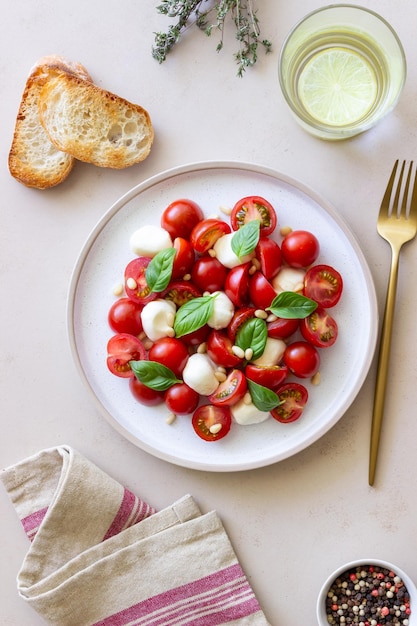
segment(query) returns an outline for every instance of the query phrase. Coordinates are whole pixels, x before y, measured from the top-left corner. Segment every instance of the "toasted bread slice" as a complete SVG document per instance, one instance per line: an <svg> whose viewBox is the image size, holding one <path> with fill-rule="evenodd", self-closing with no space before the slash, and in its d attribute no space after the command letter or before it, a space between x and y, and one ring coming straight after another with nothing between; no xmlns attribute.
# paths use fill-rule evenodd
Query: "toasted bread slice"
<svg viewBox="0 0 417 626"><path fill-rule="evenodd" d="M38 60L29 73L21 100L15 126L8 162L11 175L26 186L44 189L54 186L62 182L72 170L75 160L72 156L57 149L51 142L40 123L38 111L38 100L41 89L50 78L63 72L77 76L81 79L92 81L86 69L80 64L72 62L58 55L49 55Z"/></svg>
<svg viewBox="0 0 417 626"><path fill-rule="evenodd" d="M148 112L141 107L95 85L68 73L62 73L44 83L39 96L39 117L46 132L56 148L70 154L77 159L101 167L120 169L130 166L143 160L148 156L153 142L154 132Z"/></svg>

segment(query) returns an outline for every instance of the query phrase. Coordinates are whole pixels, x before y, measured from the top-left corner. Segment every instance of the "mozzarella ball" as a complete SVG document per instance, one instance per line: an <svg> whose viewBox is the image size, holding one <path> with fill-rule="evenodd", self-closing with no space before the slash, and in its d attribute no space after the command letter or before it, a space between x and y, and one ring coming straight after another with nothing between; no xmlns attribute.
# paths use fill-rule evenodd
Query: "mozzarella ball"
<svg viewBox="0 0 417 626"><path fill-rule="evenodd" d="M130 238L130 246L133 252L138 256L143 256L152 258L159 252L173 246L172 240L168 232L164 229L155 225L145 225L134 232Z"/></svg>
<svg viewBox="0 0 417 626"><path fill-rule="evenodd" d="M260 423L264 421L270 417L270 412L259 411L253 403L245 403L245 399L242 399L231 407L230 407L233 418L235 422L241 425L247 425Z"/></svg>
<svg viewBox="0 0 417 626"><path fill-rule="evenodd" d="M201 395L206 396L210 395L217 389L219 382L215 375L215 367L206 354L202 353L195 353L189 357L182 373L182 377L184 382L195 391Z"/></svg>
<svg viewBox="0 0 417 626"><path fill-rule="evenodd" d="M143 329L148 338L153 341L169 336L172 337L175 335L173 328L175 318L176 306L172 301L160 299L157 299L146 304L143 308L141 315Z"/></svg>
<svg viewBox="0 0 417 626"><path fill-rule="evenodd" d="M207 323L210 327L217 330L226 328L230 322L234 314L234 305L225 293L220 291L212 293L213 300L214 300L212 313Z"/></svg>

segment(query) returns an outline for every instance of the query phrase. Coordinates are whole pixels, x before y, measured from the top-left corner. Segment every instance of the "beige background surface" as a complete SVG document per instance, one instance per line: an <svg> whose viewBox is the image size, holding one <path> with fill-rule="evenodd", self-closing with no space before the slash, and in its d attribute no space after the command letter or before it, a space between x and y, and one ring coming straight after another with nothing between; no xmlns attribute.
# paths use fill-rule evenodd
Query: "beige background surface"
<svg viewBox="0 0 417 626"><path fill-rule="evenodd" d="M300 454L270 467L234 474L206 473L170 465L136 448L113 430L94 405L73 364L66 335L66 298L71 273L85 239L104 212L132 186L170 167L202 160L239 160L267 165L312 187L334 205L356 234L374 277L380 307L383 303L389 266L389 247L377 234L375 225L380 200L395 158L416 158L417 100L416 34L417 8L415 2L363 1L363 5L378 11L397 29L409 61L408 80L399 106L378 127L346 143L329 144L308 136L290 117L277 83L277 62L280 45L292 24L321 3L312 0L258 1L262 34L273 41L273 52L267 56L260 52L258 64L241 79L235 76L233 28L228 34L222 54L215 53L216 42L191 29L162 66L150 57L154 31L167 27L168 20L157 13L156 2L99 0L64 2L22 0L12 3L4 14L0 50L1 92L0 100L1 150L0 274L1 286L0 466L5 467L43 448L62 443L71 444L158 509L190 491L204 510L217 509L262 605L273 626L315 625L315 602L322 580L343 562L369 555L396 562L417 581L416 539L417 501L412 491L417 472L416 439L416 291L417 243L404 250L400 275L391 370L379 471L374 489L367 485L368 453L375 364L351 409L328 434ZM79 163L65 184L45 192L26 189L8 175L7 158L20 99L29 68L41 55L59 53L85 64L96 83L146 107L152 116L156 137L152 153L144 163L124 171L110 171ZM4 626L39 626L43 623L16 595L15 577L27 549L27 541L3 489L0 493L1 526L0 558L1 622Z"/></svg>

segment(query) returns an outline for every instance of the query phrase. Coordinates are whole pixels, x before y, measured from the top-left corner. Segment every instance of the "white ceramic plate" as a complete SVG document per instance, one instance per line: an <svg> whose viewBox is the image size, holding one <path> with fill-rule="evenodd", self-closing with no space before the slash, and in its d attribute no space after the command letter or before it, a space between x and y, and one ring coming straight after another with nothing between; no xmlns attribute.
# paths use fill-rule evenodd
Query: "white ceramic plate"
<svg viewBox="0 0 417 626"><path fill-rule="evenodd" d="M369 268L353 234L331 206L302 184L265 167L235 162L204 162L171 169L136 186L111 207L91 233L78 259L71 281L68 304L68 323L71 348L81 376L107 419L117 431L145 451L169 462L186 467L217 472L245 470L268 465L290 457L313 443L329 430L343 415L356 397L368 372L375 348L377 327L377 308L375 292ZM204 442L195 435L189 417L181 416L171 426L166 423L167 410L162 406L149 408L142 406L131 396L126 379L117 378L108 371L106 364L106 344L112 333L107 323L107 313L114 300L113 289L116 284L121 283L124 269L133 256L129 246L129 236L141 225L159 222L163 209L176 198L185 197L195 200L207 215L218 213L220 206L232 206L238 199L248 195L260 195L269 200L276 208L279 224L309 230L317 234L321 244L320 262L328 263L340 271L344 280L344 295L333 311L339 326L339 338L335 345L322 353L321 384L311 388L309 401L301 419L291 424L281 424L272 419L261 424L243 427L234 424L228 436L217 442Z"/></svg>

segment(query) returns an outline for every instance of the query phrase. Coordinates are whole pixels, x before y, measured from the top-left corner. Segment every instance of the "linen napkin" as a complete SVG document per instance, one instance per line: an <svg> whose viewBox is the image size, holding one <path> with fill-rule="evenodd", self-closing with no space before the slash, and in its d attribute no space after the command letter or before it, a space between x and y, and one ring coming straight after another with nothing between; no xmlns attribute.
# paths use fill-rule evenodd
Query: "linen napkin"
<svg viewBox="0 0 417 626"><path fill-rule="evenodd" d="M158 512L69 446L64 445L44 450L2 471L0 476L31 543L17 578L18 592L50 625L59 626L214 626L222 624L237 626L269 626L215 510L203 515L193 498L187 495Z"/></svg>

